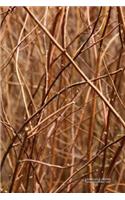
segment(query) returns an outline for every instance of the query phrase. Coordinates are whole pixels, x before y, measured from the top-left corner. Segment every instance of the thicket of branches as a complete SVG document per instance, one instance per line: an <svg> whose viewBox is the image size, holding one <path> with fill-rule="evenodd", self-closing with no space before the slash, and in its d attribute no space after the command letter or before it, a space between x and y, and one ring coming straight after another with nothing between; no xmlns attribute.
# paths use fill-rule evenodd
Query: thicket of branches
<svg viewBox="0 0 125 200"><path fill-rule="evenodd" d="M0 144L1 158L1 192L100 192L125 192L125 102L125 53L124 49L125 31L125 9L122 7L0 7L0 14L1 21L0 30L0 71L1 75L0 79L1 83L1 128L0 132L1 136Z"/></svg>

